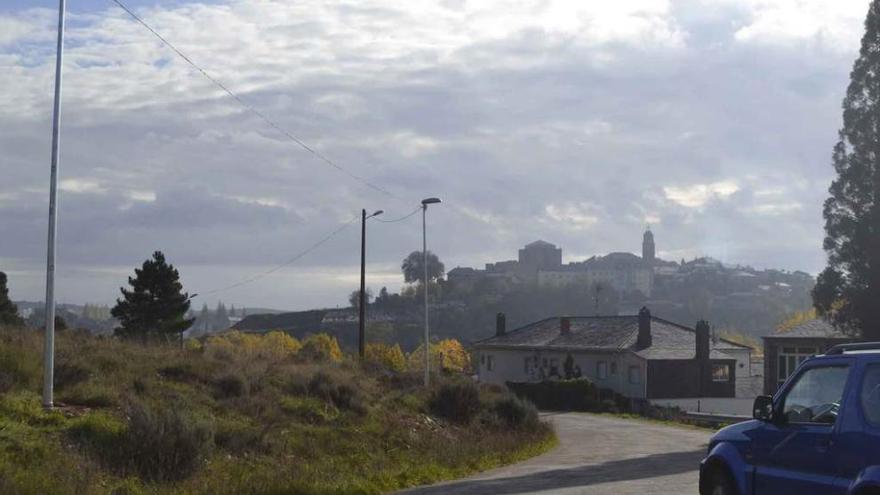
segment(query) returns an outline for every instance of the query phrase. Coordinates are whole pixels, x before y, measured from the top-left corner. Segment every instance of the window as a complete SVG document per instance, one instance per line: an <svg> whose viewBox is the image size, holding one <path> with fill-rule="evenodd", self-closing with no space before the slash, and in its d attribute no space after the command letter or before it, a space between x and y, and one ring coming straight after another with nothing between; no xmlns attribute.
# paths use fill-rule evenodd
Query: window
<svg viewBox="0 0 880 495"><path fill-rule="evenodd" d="M783 399L783 417L790 423L808 423L831 424L835 422L847 377L849 368L845 366L828 366L809 369L802 373Z"/></svg>
<svg viewBox="0 0 880 495"><path fill-rule="evenodd" d="M861 388L860 397L861 406L866 419L868 423L874 426L880 426L880 365L876 364L871 364L866 368Z"/></svg>
<svg viewBox="0 0 880 495"><path fill-rule="evenodd" d="M713 364L712 369L712 382L726 382L730 381L730 366L725 364Z"/></svg>
<svg viewBox="0 0 880 495"><path fill-rule="evenodd" d="M529 372L530 364L530 359L531 358L528 357L524 358L524 372L527 373Z"/></svg>
<svg viewBox="0 0 880 495"><path fill-rule="evenodd" d="M640 384L640 366L630 366L628 370L628 378L630 384Z"/></svg>
<svg viewBox="0 0 880 495"><path fill-rule="evenodd" d="M617 373L617 363L615 362L611 362L610 367L610 371L612 375L616 375Z"/></svg>
<svg viewBox="0 0 880 495"><path fill-rule="evenodd" d="M816 354L819 351L813 347L782 347L778 355L777 386L781 386L784 382L804 360Z"/></svg>
<svg viewBox="0 0 880 495"><path fill-rule="evenodd" d="M603 361L599 361L598 363L597 361L597 377L602 380L607 379L608 374L607 369L607 363Z"/></svg>
<svg viewBox="0 0 880 495"><path fill-rule="evenodd" d="M494 368L494 360L493 356L490 355L486 357L486 367L488 371L492 371Z"/></svg>

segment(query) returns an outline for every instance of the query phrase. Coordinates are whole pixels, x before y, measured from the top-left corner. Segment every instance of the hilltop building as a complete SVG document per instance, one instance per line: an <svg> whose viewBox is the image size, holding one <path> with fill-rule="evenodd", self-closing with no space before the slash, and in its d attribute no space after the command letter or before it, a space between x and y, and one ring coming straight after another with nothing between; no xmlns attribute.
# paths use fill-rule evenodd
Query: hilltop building
<svg viewBox="0 0 880 495"><path fill-rule="evenodd" d="M655 248L654 237L649 227L645 232L643 236L642 255L642 261L649 266L653 266L656 260L655 255Z"/></svg>
<svg viewBox="0 0 880 495"><path fill-rule="evenodd" d="M638 315L581 317L554 317L532 323L508 332L505 327L503 314L498 317L495 336L478 342L474 346L478 355L478 373L480 381L493 384L536 382L551 379L582 377L588 378L602 388L610 389L627 397L643 399L658 399L712 397L734 397L736 392L737 365L751 361L751 349L727 340L711 338L709 324L704 321L691 328L652 316L648 308L642 308Z"/></svg>
<svg viewBox="0 0 880 495"><path fill-rule="evenodd" d="M643 258L630 253L617 252L604 256L594 256L587 260L562 264L562 250L553 244L542 240L535 241L520 249L518 259L485 264L485 270L457 267L447 273L449 282L458 287L472 286L481 280L487 279L502 280L511 283L531 283L543 286L563 286L575 283L593 284L606 283L621 293L641 292L645 296L650 296L653 288L653 265L655 261L655 251L653 233L646 231L643 240Z"/></svg>

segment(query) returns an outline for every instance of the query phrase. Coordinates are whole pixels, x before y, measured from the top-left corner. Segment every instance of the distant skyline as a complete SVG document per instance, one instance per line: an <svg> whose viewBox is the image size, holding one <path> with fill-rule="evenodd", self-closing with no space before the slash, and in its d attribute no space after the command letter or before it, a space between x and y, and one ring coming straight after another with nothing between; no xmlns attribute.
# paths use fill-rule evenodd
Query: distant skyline
<svg viewBox="0 0 880 495"><path fill-rule="evenodd" d="M840 106L859 44L869 1L655 0L611 2L379 2L127 1L143 18L251 104L346 169L392 192L399 200L370 189L316 159L236 105L107 0L70 1L63 119L58 301L110 304L134 268L158 248L179 268L186 291L199 294L240 281L281 263L354 217L363 208L385 210L388 220L409 213L424 196L440 196L445 202L429 209L429 246L450 268L515 258L518 247L539 238L563 247L566 262L613 251L640 252L642 230L651 224L660 258L675 260L706 255L734 264L818 272L824 265L821 208L834 173L829 160L841 121ZM7 271L13 299L43 299L55 2L14 0L0 5L0 271ZM194 307L223 301L285 309L343 305L358 285L358 222L302 260L253 283L194 301ZM399 261L422 244L418 215L400 223L370 223L368 234L369 286L397 290L402 283Z"/></svg>

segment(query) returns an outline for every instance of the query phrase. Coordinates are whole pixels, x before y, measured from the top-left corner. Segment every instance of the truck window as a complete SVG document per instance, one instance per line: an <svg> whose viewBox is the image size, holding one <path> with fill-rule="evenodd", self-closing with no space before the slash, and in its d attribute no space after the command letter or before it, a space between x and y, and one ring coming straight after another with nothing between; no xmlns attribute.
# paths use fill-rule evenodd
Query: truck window
<svg viewBox="0 0 880 495"><path fill-rule="evenodd" d="M880 426L880 364L869 364L865 371L860 394L860 401L866 420L873 426Z"/></svg>
<svg viewBox="0 0 880 495"><path fill-rule="evenodd" d="M808 369L798 377L795 383L785 396L783 404L783 416L788 423L810 423L831 424L835 422L846 382L849 368L845 366L828 366Z"/></svg>

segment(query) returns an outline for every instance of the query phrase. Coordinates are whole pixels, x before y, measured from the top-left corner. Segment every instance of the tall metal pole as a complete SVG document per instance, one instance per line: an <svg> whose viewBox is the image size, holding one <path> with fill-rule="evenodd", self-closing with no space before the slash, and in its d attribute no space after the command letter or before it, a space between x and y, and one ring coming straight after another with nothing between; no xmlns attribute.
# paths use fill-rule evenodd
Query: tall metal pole
<svg viewBox="0 0 880 495"><path fill-rule="evenodd" d="M55 297L54 293L56 254L57 210L57 191L60 139L60 109L62 81L63 50L66 0L59 0L59 11L56 56L55 90L54 99L50 184L46 285L45 320L43 391L42 403L44 408L53 408L55 304Z"/></svg>
<svg viewBox="0 0 880 495"><path fill-rule="evenodd" d="M365 356L365 308L366 304L365 289L365 240L366 210L362 208L362 224L361 247L361 261L360 282L359 305L359 322L358 347L359 355L362 360Z"/></svg>
<svg viewBox="0 0 880 495"><path fill-rule="evenodd" d="M427 204L422 204L423 214L423 254L424 276L423 282L424 288L424 304L425 316L424 320L425 324L424 331L425 369L424 372L424 383L425 387L429 387L430 377L430 359L429 336L429 321L428 298L428 261L426 245L426 216Z"/></svg>

